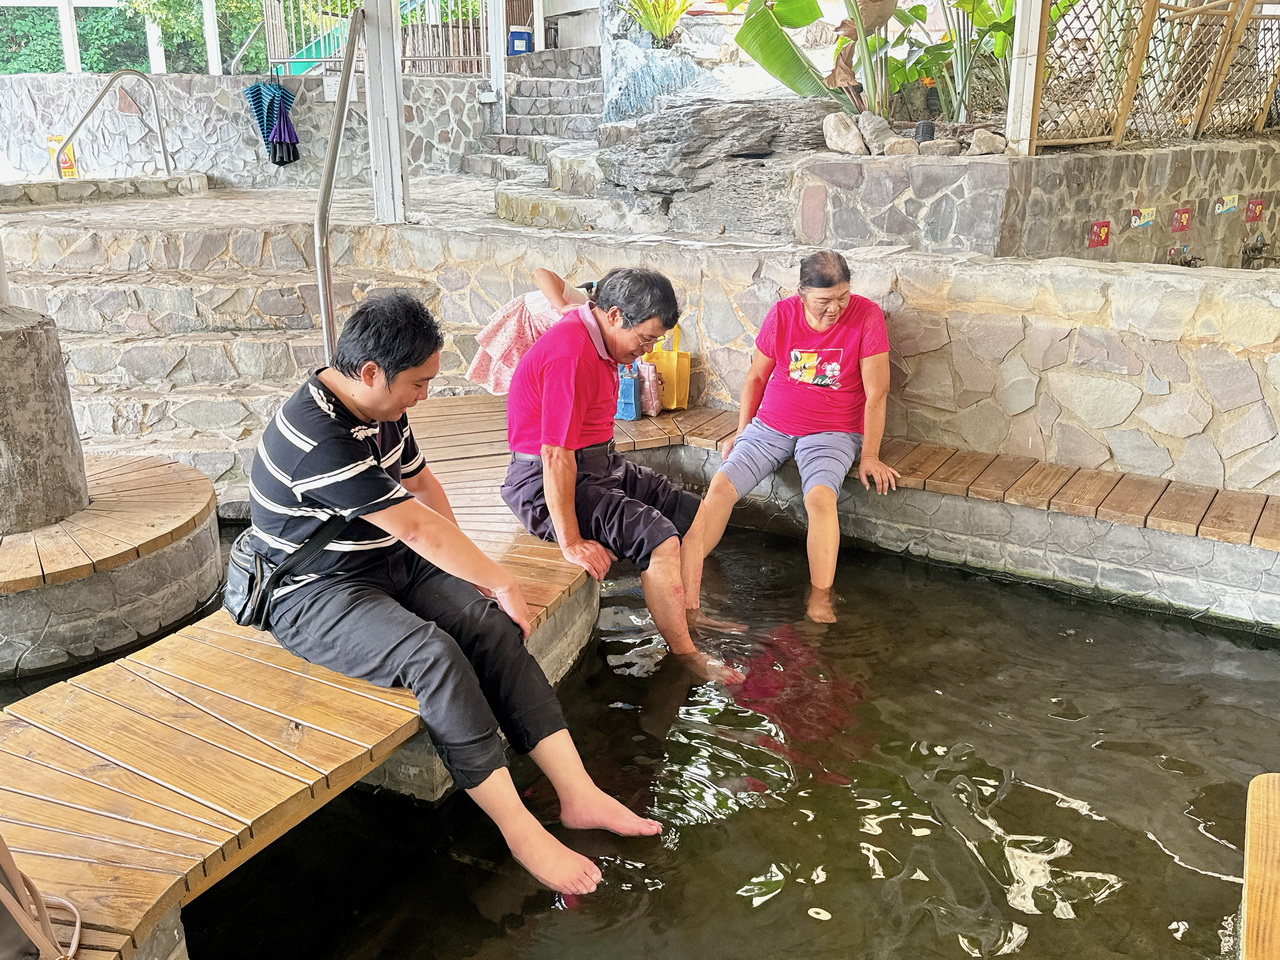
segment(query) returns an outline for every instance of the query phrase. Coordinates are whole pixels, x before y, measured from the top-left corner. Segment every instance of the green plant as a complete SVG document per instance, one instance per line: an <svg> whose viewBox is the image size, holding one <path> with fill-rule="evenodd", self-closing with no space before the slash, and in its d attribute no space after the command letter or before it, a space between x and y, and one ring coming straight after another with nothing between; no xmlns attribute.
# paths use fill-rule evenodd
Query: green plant
<svg viewBox="0 0 1280 960"><path fill-rule="evenodd" d="M625 0L622 7L653 39L654 46L658 48L669 48L674 44L676 27L680 18L692 7L692 0Z"/></svg>

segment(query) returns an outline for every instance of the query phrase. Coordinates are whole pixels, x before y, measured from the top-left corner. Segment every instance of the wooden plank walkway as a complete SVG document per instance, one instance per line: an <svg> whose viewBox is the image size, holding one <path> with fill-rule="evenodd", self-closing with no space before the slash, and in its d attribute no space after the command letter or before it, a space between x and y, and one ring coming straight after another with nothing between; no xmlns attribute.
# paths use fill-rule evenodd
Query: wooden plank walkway
<svg viewBox="0 0 1280 960"><path fill-rule="evenodd" d="M281 649L269 635L239 627L221 611L129 656L19 701L0 715L0 826L21 865L44 890L80 904L87 923L86 955L98 960L127 960L169 909L191 900L379 764L420 729L415 700L405 691L376 688L311 665ZM944 446L889 439L882 448L884 460L904 473L902 485L1275 548L1280 542L1280 499L1219 491L1142 477L1052 465L1024 457L977 454ZM507 467L504 399L486 397L432 399L410 415L424 454L449 495L460 525L488 554L515 572L540 626L587 578L583 570L563 560L557 547L527 535L498 495ZM56 533L26 547L0 553L0 573L11 584L49 569L56 576L153 549L163 534L140 526L125 537L121 518L137 518L145 502L169 521L211 508L176 481L164 483L158 463L94 462L95 489L115 491L109 507L61 528L82 552ZM624 451L685 443L718 451L736 426L737 414L698 408L616 425L616 444ZM1267 851L1251 861L1255 875L1280 855L1280 834L1253 830L1253 847ZM1253 917L1276 911L1274 890L1269 892ZM1280 808L1273 789L1267 809ZM1248 960L1277 955L1255 951Z"/></svg>

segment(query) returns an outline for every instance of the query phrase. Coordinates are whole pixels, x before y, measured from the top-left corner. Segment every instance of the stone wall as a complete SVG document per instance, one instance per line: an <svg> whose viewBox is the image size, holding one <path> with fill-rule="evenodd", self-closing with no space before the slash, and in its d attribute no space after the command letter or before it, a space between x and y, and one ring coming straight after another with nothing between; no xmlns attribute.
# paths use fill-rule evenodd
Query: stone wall
<svg viewBox="0 0 1280 960"><path fill-rule="evenodd" d="M1169 247L1186 245L1209 265L1239 267L1242 240L1260 233L1272 240L1280 226L1280 144L1272 138L1248 141L1203 143L1158 149L1056 153L1035 157L851 157L828 153L811 158L798 168L792 182L796 237L802 242L827 245L872 244L905 245L931 252L972 251L996 256L1044 258L1065 256L1104 262L1166 263ZM1088 243L1092 222L1110 221L1110 243L1090 249ZM1262 219L1256 223L1244 222L1247 201L1256 197L1266 201ZM1173 212L1181 207L1192 210L1188 231L1172 232ZM1153 224L1133 227L1131 210L1155 208ZM1238 207L1232 212L1215 213L1217 198L1237 195Z"/></svg>
<svg viewBox="0 0 1280 960"><path fill-rule="evenodd" d="M884 496L870 496L855 478L848 479L839 496L839 518L842 535L890 551L1037 582L1062 591L1156 611L1185 615L1271 636L1280 636L1280 554L1262 549L995 502L905 488ZM732 522L751 527L803 536L806 519L798 473L791 461L740 503ZM657 469L694 490L704 490L721 460L715 452L692 447L671 447L632 452L628 457Z"/></svg>
<svg viewBox="0 0 1280 960"><path fill-rule="evenodd" d="M300 139L301 160L282 168L271 164L243 95L244 89L261 78L248 76L156 75L166 136L176 171L206 173L212 185L244 187L307 187L317 185L332 122L333 104L324 101L320 77L285 78L284 82L297 98L290 115ZM47 136L68 133L106 80L95 74L49 74L0 77L0 158L23 175L37 179L53 179ZM404 83L410 174L419 175L434 170L458 170L464 154L479 152L479 138L486 132L490 108L478 102L478 93L487 82L479 77L407 77ZM153 126L149 91L137 80L122 83L105 99L73 145L81 176L94 178L151 175L164 171ZM337 171L338 185L368 184L368 135L363 102L352 106Z"/></svg>

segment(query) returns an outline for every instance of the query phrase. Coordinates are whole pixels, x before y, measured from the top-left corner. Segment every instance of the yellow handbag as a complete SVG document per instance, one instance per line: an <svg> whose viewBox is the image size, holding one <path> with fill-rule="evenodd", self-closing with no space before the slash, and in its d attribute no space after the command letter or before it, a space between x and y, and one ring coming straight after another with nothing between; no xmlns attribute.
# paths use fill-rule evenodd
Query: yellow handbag
<svg viewBox="0 0 1280 960"><path fill-rule="evenodd" d="M690 353L680 350L680 334L677 326L670 331L669 336L655 344L655 348L642 358L655 366L660 378L660 393L662 410L686 409L688 404L690 381Z"/></svg>

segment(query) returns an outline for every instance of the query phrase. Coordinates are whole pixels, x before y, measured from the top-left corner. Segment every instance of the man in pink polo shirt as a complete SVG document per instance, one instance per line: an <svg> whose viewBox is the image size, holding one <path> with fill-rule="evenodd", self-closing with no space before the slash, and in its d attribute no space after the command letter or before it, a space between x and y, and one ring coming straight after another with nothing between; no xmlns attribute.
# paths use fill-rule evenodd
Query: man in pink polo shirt
<svg viewBox="0 0 1280 960"><path fill-rule="evenodd" d="M698 650L691 639L682 582L682 563L702 562L681 545L698 512L700 500L653 471L622 458L613 448L614 419L618 398L618 364L629 364L644 354L676 324L679 312L671 282L655 270L618 269L610 271L595 287L593 300L573 310L541 336L516 366L508 401L508 437L513 456L502 491L503 498L531 534L557 542L565 558L603 581L612 562L621 556L640 566L643 591L656 626L674 655L701 677L737 683L742 675ZM691 614L697 621L702 615L694 603Z"/></svg>
<svg viewBox="0 0 1280 960"><path fill-rule="evenodd" d="M829 249L811 255L802 260L798 295L778 302L762 322L756 341L756 350L741 391L738 433L726 443L723 462L712 481L689 543L705 557L720 540L735 503L792 456L797 462L809 524L807 542L811 581L806 616L817 623L836 621L832 592L840 541L836 498L855 460L859 462L858 477L865 487L883 494L896 487L897 472L879 460L889 383L888 340L883 312L874 302L850 292L850 272L844 257ZM685 594L695 606L700 594L701 564L686 566Z"/></svg>

